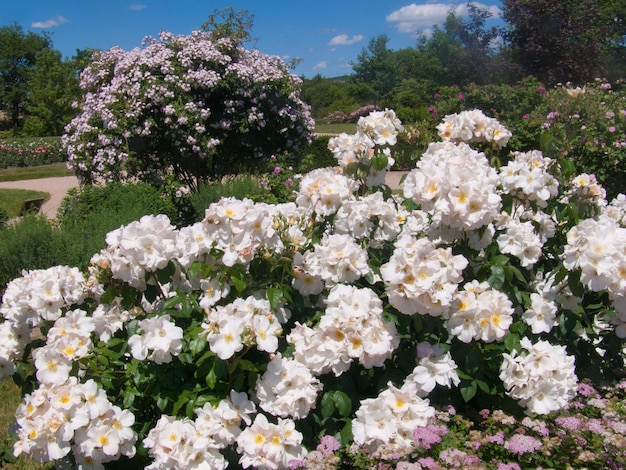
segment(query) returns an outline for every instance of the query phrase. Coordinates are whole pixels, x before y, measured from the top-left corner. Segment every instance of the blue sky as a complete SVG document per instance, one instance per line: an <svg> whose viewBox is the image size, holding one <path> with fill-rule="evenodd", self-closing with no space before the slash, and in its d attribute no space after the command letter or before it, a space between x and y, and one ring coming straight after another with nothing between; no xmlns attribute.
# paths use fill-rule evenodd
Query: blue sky
<svg viewBox="0 0 626 470"><path fill-rule="evenodd" d="M415 46L418 33L428 33L434 24L442 24L449 10L456 7L458 14L464 14L467 2L448 1L366 0L232 0L98 0L0 0L0 27L17 23L26 31L51 33L54 48L60 50L64 57L68 58L74 55L77 49L93 48L107 50L116 45L127 50L140 46L144 36L157 36L160 31L166 30L176 34L188 34L202 25L214 10L230 6L236 9L244 9L254 15L253 37L257 39L252 45L264 53L279 56L286 60L300 58L301 62L294 72L309 78L319 73L326 78L352 73L350 64L367 45L370 39L381 34L389 36L389 48L396 49ZM496 19L499 14L500 0L482 0L476 4L491 9Z"/></svg>

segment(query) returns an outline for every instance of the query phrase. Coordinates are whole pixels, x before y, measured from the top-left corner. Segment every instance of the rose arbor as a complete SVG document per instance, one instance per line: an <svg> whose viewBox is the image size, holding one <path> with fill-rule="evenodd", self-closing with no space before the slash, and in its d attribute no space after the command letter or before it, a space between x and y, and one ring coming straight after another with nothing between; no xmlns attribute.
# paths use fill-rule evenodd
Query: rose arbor
<svg viewBox="0 0 626 470"><path fill-rule="evenodd" d="M558 163L538 152L513 152L504 167L492 169L484 152L501 152L511 134L498 123L477 110L447 117L439 128L442 141L431 145L407 177L400 196L381 185L392 160L392 147L402 126L390 109L360 119L356 135L342 135L329 142L342 167L316 170L303 176L294 202L274 205L225 198L209 207L203 221L177 230L165 216L148 216L107 234L107 248L94 256L86 274L67 266L29 272L9 283L3 299L0 349L3 378L11 375L24 391L24 400L18 409L16 454L26 453L41 461L65 459L90 469L124 458L151 468L224 468L230 463L246 467L279 468L306 466L308 452L334 435L344 447L354 443L372 455L409 454L415 449L414 429L428 425L438 406L501 408L529 414L546 414L562 408L575 394L579 379L607 379L616 366L623 366L626 329L626 199L622 195L608 205L592 175L564 175Z"/></svg>

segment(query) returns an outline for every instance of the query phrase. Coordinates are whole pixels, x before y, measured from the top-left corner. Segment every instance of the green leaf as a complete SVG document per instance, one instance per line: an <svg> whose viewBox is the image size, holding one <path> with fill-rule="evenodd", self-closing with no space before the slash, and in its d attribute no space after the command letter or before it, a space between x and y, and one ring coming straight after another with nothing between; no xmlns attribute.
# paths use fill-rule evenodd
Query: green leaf
<svg viewBox="0 0 626 470"><path fill-rule="evenodd" d="M144 295L146 299L149 302L153 302L156 300L160 293L160 291L159 287L153 284L147 284L145 292L144 290Z"/></svg>
<svg viewBox="0 0 626 470"><path fill-rule="evenodd" d="M519 351L521 348L520 338L519 336L515 334L509 333L504 338L504 345L508 351Z"/></svg>
<svg viewBox="0 0 626 470"><path fill-rule="evenodd" d="M516 267L510 264L507 265L502 268L505 270L505 274L506 278L510 281L512 277L513 277L523 284L525 286L527 285L527 281L522 272Z"/></svg>
<svg viewBox="0 0 626 470"><path fill-rule="evenodd" d="M321 405L321 412L324 419L328 418L332 416L335 410L335 404L330 391L322 396Z"/></svg>
<svg viewBox="0 0 626 470"><path fill-rule="evenodd" d="M341 430L340 435L342 445L346 445L354 440L353 434L352 431L352 425L351 421L348 421Z"/></svg>
<svg viewBox="0 0 626 470"><path fill-rule="evenodd" d="M580 282L581 272L578 268L577 270L570 271L568 277L568 285L572 293L576 296L582 298L584 297L584 289L582 283Z"/></svg>
<svg viewBox="0 0 626 470"><path fill-rule="evenodd" d="M491 391L488 383L484 381L476 379L475 382L480 389L484 392L490 394L490 390Z"/></svg>
<svg viewBox="0 0 626 470"><path fill-rule="evenodd" d="M203 337L198 337L194 339L189 342L189 352L193 355L195 356L199 354L206 349L207 343L206 336L201 336Z"/></svg>
<svg viewBox="0 0 626 470"><path fill-rule="evenodd" d="M231 279L233 282L238 293L242 292L246 289L247 285L246 280L240 277L234 276Z"/></svg>
<svg viewBox="0 0 626 470"><path fill-rule="evenodd" d="M275 287L271 287L266 290L266 297L270 304L270 309L275 310L279 308L282 302L283 298L283 291L280 289Z"/></svg>
<svg viewBox="0 0 626 470"><path fill-rule="evenodd" d="M567 214L569 219L572 224L578 224L580 220L580 216L579 214L578 207L574 202L567 204L566 208Z"/></svg>
<svg viewBox="0 0 626 470"><path fill-rule="evenodd" d="M165 284L171 282L176 270L174 263L171 260L167 265L167 266L163 268L156 271L156 277L160 284Z"/></svg>
<svg viewBox="0 0 626 470"><path fill-rule="evenodd" d="M168 400L169 401L167 397L160 395L158 397L157 395L156 403L157 407L162 411L164 411L166 408L168 404Z"/></svg>
<svg viewBox="0 0 626 470"><path fill-rule="evenodd" d="M104 292L100 297L100 303L104 305L113 303L112 302L115 297L114 291L113 293L114 289L111 285L111 287L107 288Z"/></svg>
<svg viewBox="0 0 626 470"><path fill-rule="evenodd" d="M388 165L388 157L383 153L379 153L373 157L371 161L372 167L373 169L377 171L381 171L385 169Z"/></svg>
<svg viewBox="0 0 626 470"><path fill-rule="evenodd" d="M256 366L254 362L248 360L242 359L238 361L238 365L241 370L254 372L258 372L259 368Z"/></svg>
<svg viewBox="0 0 626 470"><path fill-rule="evenodd" d="M488 282L493 289L501 289L505 281L505 277L504 268L500 266L491 266L491 273L488 279Z"/></svg>
<svg viewBox="0 0 626 470"><path fill-rule="evenodd" d="M128 390L124 393L123 400L123 407L126 409L130 409L132 406L134 402L135 398L137 394L136 390Z"/></svg>
<svg viewBox="0 0 626 470"><path fill-rule="evenodd" d="M466 403L470 401L476 394L477 390L477 385L475 381L472 381L468 386L460 387L460 392L463 399Z"/></svg>
<svg viewBox="0 0 626 470"><path fill-rule="evenodd" d="M211 368L205 379L205 381L209 389L214 389L216 385L217 380L217 376L215 372L214 368Z"/></svg>
<svg viewBox="0 0 626 470"><path fill-rule="evenodd" d="M120 304L122 308L126 310L130 310L134 307L139 304L142 294L135 288L129 285L125 284L121 290L121 300Z"/></svg>
<svg viewBox="0 0 626 470"><path fill-rule="evenodd" d="M349 416L352 410L352 402L349 396L345 393L338 390L333 392L333 399L335 406L339 412L340 416L345 417Z"/></svg>
<svg viewBox="0 0 626 470"><path fill-rule="evenodd" d="M189 278L192 279L203 279L208 276L209 268L205 263L198 261L191 263L187 271Z"/></svg>
<svg viewBox="0 0 626 470"><path fill-rule="evenodd" d="M568 275L568 270L563 266L561 266L561 267L557 273L556 272L555 280L553 284L556 285L560 284Z"/></svg>

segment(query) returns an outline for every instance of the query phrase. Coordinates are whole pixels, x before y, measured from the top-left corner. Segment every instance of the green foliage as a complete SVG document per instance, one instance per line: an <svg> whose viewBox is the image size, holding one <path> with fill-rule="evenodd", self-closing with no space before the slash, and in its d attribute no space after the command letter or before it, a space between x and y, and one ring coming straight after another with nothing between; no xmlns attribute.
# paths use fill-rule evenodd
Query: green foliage
<svg viewBox="0 0 626 470"><path fill-rule="evenodd" d="M521 67L523 75L534 75L550 87L560 83L570 82L581 84L614 72L605 68L604 60L618 50L624 48L623 35L624 4L592 0L571 0L556 2L545 0L505 0L503 4L503 18L509 26L505 33L505 39L510 46L513 62ZM622 75L610 75L612 80L620 79Z"/></svg>
<svg viewBox="0 0 626 470"><path fill-rule="evenodd" d="M223 197L234 197L240 199L247 197L258 199L266 190L255 175L245 174L223 177L220 181L201 184L197 190L189 195L189 199L194 211L196 221L200 221L204 218L206 210L210 204L216 202Z"/></svg>
<svg viewBox="0 0 626 470"><path fill-rule="evenodd" d="M328 147L328 143L331 137L329 136L317 136L312 139L310 147L305 150L306 156L301 163L302 165L298 172L306 172L316 168L321 168L329 166L335 166L337 162L332 153Z"/></svg>
<svg viewBox="0 0 626 470"><path fill-rule="evenodd" d="M20 25L14 24L13 25L0 27L0 109L8 115L9 125L14 128L20 126L20 120L29 92L28 82L32 71L36 64L38 55L43 51L51 49L51 39L45 34L41 35L31 32L25 33Z"/></svg>
<svg viewBox="0 0 626 470"><path fill-rule="evenodd" d="M213 13L209 15L207 21L203 23L201 29L209 33L216 39L225 38L233 40L240 44L244 44L252 40L250 33L253 26L254 19L254 15L243 9L236 10L229 6L222 9L215 9Z"/></svg>
<svg viewBox="0 0 626 470"><path fill-rule="evenodd" d="M65 126L76 113L71 103L78 99L78 78L74 64L70 61L66 62L62 61L60 52L52 50L44 50L38 54L36 62L28 81L28 96L25 108L28 115L24 123L23 134L31 136L61 136Z"/></svg>
<svg viewBox="0 0 626 470"><path fill-rule="evenodd" d="M53 177L59 177L72 176L72 174L65 163L53 163L53 164L25 167L12 167L8 169L0 170L0 181L16 181L34 179Z"/></svg>
<svg viewBox="0 0 626 470"><path fill-rule="evenodd" d="M57 218L62 227L66 227L79 224L86 219L102 211L121 214L120 216L107 222L111 230L147 214L165 214L172 219L176 219L175 208L172 202L156 189L147 183L113 183L103 186L86 185L79 188L71 188L58 210Z"/></svg>
<svg viewBox="0 0 626 470"><path fill-rule="evenodd" d="M57 265L69 265L86 269L92 255L105 247L105 237L107 233L147 214L168 214L174 221L177 213L175 205L152 186L142 183L124 185L117 183L103 187L89 186L71 189L61 204L56 221L49 221L44 216L30 215L0 229L0 285L3 289L5 284L12 279L19 276L24 269L43 269Z"/></svg>
<svg viewBox="0 0 626 470"><path fill-rule="evenodd" d="M363 83L345 78L326 79L321 77L321 75L317 75L311 79L304 79L302 87L302 99L312 105L312 115L315 120L320 121L326 116L334 112L339 111L347 114L362 105L377 98L376 94L370 86Z"/></svg>
<svg viewBox="0 0 626 470"><path fill-rule="evenodd" d="M60 264L59 251L63 249L58 243L57 232L45 217L37 215L27 215L18 222L7 225L0 230L0 288L3 292L5 284L15 277L19 277L24 269L41 269Z"/></svg>

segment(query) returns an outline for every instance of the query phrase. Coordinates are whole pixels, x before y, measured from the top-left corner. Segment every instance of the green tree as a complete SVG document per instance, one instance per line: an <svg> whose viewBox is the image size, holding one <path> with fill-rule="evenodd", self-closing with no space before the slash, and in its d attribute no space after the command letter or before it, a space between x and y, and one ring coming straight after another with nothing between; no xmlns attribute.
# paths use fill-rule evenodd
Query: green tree
<svg viewBox="0 0 626 470"><path fill-rule="evenodd" d="M503 18L509 25L504 37L511 48L512 60L519 65L524 74L536 76L547 85L570 81L581 84L606 74L606 59L612 53L623 50L623 20L625 12L624 1L604 2L597 0L566 0L557 2L549 0L503 0Z"/></svg>
<svg viewBox="0 0 626 470"><path fill-rule="evenodd" d="M374 91L379 99L387 97L400 79L395 74L392 59L393 51L388 48L389 37L383 34L375 37L370 40L367 47L362 50L355 62L350 62L355 74L353 79L358 82L362 82L368 84Z"/></svg>
<svg viewBox="0 0 626 470"><path fill-rule="evenodd" d="M76 69L72 61L62 62L60 51L45 49L37 57L36 62L28 81L28 96L25 108L28 115L25 120L23 132L27 135L36 136L61 135L65 126L75 114L71 103L79 98L80 88Z"/></svg>
<svg viewBox="0 0 626 470"><path fill-rule="evenodd" d="M254 21L254 15L243 9L234 10L231 6L220 9L215 9L213 13L209 15L208 20L202 24L201 29L211 35L213 39L228 38L238 44L244 44L253 40L251 33Z"/></svg>
<svg viewBox="0 0 626 470"><path fill-rule="evenodd" d="M347 114L365 104L375 101L375 94L371 88L366 84L362 82L355 82L349 79L337 78L324 78L319 74L310 79L305 79L303 82L301 96L303 100L311 106L312 115L316 119L321 119L331 113L337 111L341 111Z"/></svg>
<svg viewBox="0 0 626 470"><path fill-rule="evenodd" d="M38 56L42 51L51 49L52 43L50 39L46 34L40 35L31 32L25 33L20 25L15 24L8 26L0 27L0 110L6 112L11 128L19 127L21 117L28 94L28 81L33 70Z"/></svg>
<svg viewBox="0 0 626 470"><path fill-rule="evenodd" d="M431 59L431 67L435 66L438 71L436 79L440 85L466 85L472 83L479 84L492 83L498 80L501 73L498 66L496 66L499 50L496 46L497 40L502 32L496 27L486 28L486 21L493 15L490 11L468 2L468 18L465 19L451 9L442 28L435 24L433 34L429 37L421 37L418 46L418 50Z"/></svg>

